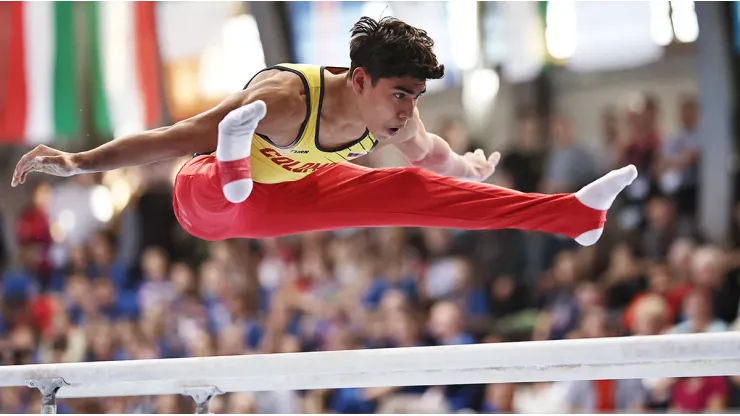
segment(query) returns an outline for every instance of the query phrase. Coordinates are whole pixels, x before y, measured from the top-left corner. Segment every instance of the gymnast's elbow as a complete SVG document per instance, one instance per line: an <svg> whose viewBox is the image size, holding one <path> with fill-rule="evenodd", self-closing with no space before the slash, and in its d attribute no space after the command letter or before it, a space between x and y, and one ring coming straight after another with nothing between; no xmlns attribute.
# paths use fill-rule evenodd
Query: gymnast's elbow
<svg viewBox="0 0 740 416"><path fill-rule="evenodd" d="M451 151L450 147L440 137L432 136L431 140L433 144L425 148L425 152L418 153L414 159L408 159L413 166L421 168L443 175L450 175L455 176L460 156Z"/></svg>

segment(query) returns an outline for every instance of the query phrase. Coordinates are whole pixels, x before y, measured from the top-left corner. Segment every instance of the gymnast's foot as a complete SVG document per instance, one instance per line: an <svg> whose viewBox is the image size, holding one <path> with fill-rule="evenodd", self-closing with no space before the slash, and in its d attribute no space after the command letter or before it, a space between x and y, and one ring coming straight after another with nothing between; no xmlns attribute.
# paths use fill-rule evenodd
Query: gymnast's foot
<svg viewBox="0 0 740 416"><path fill-rule="evenodd" d="M607 211L611 206L619 194L637 178L638 173L635 165L631 165L611 171L602 177L587 185L577 192L574 196L584 205L597 211ZM575 238L576 242L584 246L589 246L595 244L599 239L604 231L601 227L586 232L580 235Z"/></svg>

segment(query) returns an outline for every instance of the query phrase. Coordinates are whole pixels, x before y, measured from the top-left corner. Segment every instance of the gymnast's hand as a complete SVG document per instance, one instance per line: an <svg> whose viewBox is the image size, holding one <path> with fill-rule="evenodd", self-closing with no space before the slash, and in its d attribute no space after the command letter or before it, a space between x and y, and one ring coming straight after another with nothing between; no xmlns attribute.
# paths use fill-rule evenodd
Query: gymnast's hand
<svg viewBox="0 0 740 416"><path fill-rule="evenodd" d="M68 177L79 173L78 166L74 159L73 154L54 149L44 145L39 145L20 159L15 169L12 179L11 186L14 187L25 182L27 175L31 172L39 172L62 177Z"/></svg>
<svg viewBox="0 0 740 416"><path fill-rule="evenodd" d="M469 173L465 176L468 180L482 182L488 179L495 171L495 169L501 158L501 154L497 152L492 153L487 159L482 149L477 149L476 151L466 153L462 158L467 162L469 169Z"/></svg>

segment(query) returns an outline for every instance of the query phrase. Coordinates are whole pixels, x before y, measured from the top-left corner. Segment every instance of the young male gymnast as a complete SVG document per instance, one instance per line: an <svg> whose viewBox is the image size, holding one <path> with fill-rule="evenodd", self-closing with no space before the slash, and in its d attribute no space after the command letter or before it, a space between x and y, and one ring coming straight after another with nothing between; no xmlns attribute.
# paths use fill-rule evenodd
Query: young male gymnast
<svg viewBox="0 0 740 416"><path fill-rule="evenodd" d="M350 47L351 67L341 68L288 63L264 69L254 76L243 90L230 96L213 109L173 125L123 137L81 153L69 153L41 145L19 159L11 185L23 184L30 172L67 176L144 164L195 154L178 172L174 187L173 206L179 222L191 235L207 240L273 237L310 231L379 226L440 227L467 229L525 229L568 236L582 245L593 245L601 237L607 211L619 193L635 179L638 173L633 165L612 171L574 194L530 194L483 183L493 172L501 156L497 151L487 158L481 150L458 156L443 139L426 131L417 108L418 99L426 90L426 80L442 78L444 69L433 52L433 41L426 32L391 17L377 21L364 16L353 26ZM394 146L412 163L411 167L372 169L353 164L349 161L384 146Z"/></svg>

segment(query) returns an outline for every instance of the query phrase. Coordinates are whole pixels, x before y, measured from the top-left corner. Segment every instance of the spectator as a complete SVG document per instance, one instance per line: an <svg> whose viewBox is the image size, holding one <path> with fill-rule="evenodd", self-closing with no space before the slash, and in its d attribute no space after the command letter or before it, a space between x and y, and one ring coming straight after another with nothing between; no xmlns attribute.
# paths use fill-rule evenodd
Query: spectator
<svg viewBox="0 0 740 416"><path fill-rule="evenodd" d="M628 324L627 328L631 331L633 335L659 335L666 332L673 317L669 309L668 304L663 297L657 294L647 294L635 302L633 313L634 321Z"/></svg>
<svg viewBox="0 0 740 416"><path fill-rule="evenodd" d="M464 326L462 313L454 303L448 302L438 302L431 308L429 324L430 333L436 344L441 345L452 345L471 344L475 342L473 336L464 330ZM445 395L451 411L458 411L464 409L473 409L478 408L482 395L481 386L477 385L457 385L445 387Z"/></svg>
<svg viewBox="0 0 740 416"><path fill-rule="evenodd" d="M620 227L631 232L643 228L645 216L643 210L648 199L656 193L655 182L656 164L660 154L661 140L657 124L658 110L658 99L641 93L627 111L626 117L627 131L626 138L622 143L618 165L623 166L629 164L635 165L640 174L622 196L625 205L620 212Z"/></svg>
<svg viewBox="0 0 740 416"><path fill-rule="evenodd" d="M727 323L719 319L715 318L711 294L705 289L697 288L688 293L684 299L684 306L682 312L683 320L669 331L669 333L680 334L707 332L720 332L727 331L728 327Z"/></svg>
<svg viewBox="0 0 740 416"><path fill-rule="evenodd" d="M679 219L676 213L675 206L668 198L661 196L654 196L647 202L646 211L647 226L642 236L642 248L647 258L651 260L665 258L673 241L679 238L691 238L695 236L693 224L685 219Z"/></svg>
<svg viewBox="0 0 740 416"><path fill-rule="evenodd" d="M633 298L645 288L646 284L642 269L631 247L626 243L619 243L612 251L608 269L606 271L599 280L606 286L606 301L609 308L613 310L621 310L626 307Z"/></svg>
<svg viewBox="0 0 740 416"><path fill-rule="evenodd" d="M605 173L613 169L621 167L618 159L620 156L619 147L621 144L621 135L618 110L616 106L610 105L605 108L602 114L602 148L598 155L597 160L598 172Z"/></svg>
<svg viewBox="0 0 740 416"><path fill-rule="evenodd" d="M578 413L585 412L594 413L614 413L618 412L639 413L644 412L647 399L647 394L641 380L625 379L619 380L574 381L568 386L567 400L569 412ZM610 322L606 311L602 308L594 308L584 312L580 327L575 336L589 338L600 338L614 336L615 332Z"/></svg>
<svg viewBox="0 0 740 416"><path fill-rule="evenodd" d="M104 232L97 232L91 236L89 244L90 261L87 266L86 274L89 278L106 277L110 277L118 290L129 289L132 282L129 281L128 270L124 263L115 258L115 254L113 250L115 243L112 236Z"/></svg>
<svg viewBox="0 0 740 416"><path fill-rule="evenodd" d="M153 308L160 304L168 302L174 297L174 287L167 277L168 268L166 255L164 251L158 248L153 247L148 249L143 253L141 262L143 274L143 283L139 292L139 303L142 309L146 309Z"/></svg>
<svg viewBox="0 0 740 416"><path fill-rule="evenodd" d="M692 287L704 288L711 294L714 307L714 315L725 322L731 322L737 317L740 298L740 287L735 275L736 271L727 269L729 265L725 251L715 246L705 246L696 250L692 258L691 271L689 283Z"/></svg>
<svg viewBox="0 0 740 416"><path fill-rule="evenodd" d="M567 397L568 411L572 413L641 413L645 412L646 392L640 380L612 380L578 381L573 382L569 387Z"/></svg>
<svg viewBox="0 0 740 416"><path fill-rule="evenodd" d="M382 265L381 274L373 279L364 297L363 302L366 308L373 310L377 308L383 296L388 290L395 289L400 291L410 302L414 302L418 301L416 294L418 293L416 277L409 274L404 274L402 260L398 256L394 256Z"/></svg>
<svg viewBox="0 0 740 416"><path fill-rule="evenodd" d="M598 168L593 155L588 152L575 138L570 120L562 116L554 116L551 122L552 148L546 164L547 168L541 186L541 191L549 194L575 192L598 177Z"/></svg>
<svg viewBox="0 0 740 416"><path fill-rule="evenodd" d="M429 327L431 335L439 345L457 345L474 343L474 339L471 334L465 332L464 327L462 314L457 305L450 302L438 302L432 308L430 312Z"/></svg>
<svg viewBox="0 0 740 416"><path fill-rule="evenodd" d="M542 310L539 315L533 336L534 340L562 339L576 327L579 316L578 304L575 291L577 277L576 272L575 255L571 252L564 252L559 254L554 265L549 274L547 284L550 286L546 292L542 294Z"/></svg>
<svg viewBox="0 0 740 416"><path fill-rule="evenodd" d="M38 272L41 281L37 282L42 285L42 290L46 288L51 282L51 261L50 252L53 242L51 232L52 228L48 218L49 201L51 189L48 183L42 182L34 187L32 191L32 200L31 204L24 208L16 225L16 238L19 244L23 246L38 252L39 258ZM3 237L0 241L0 252L6 252L5 242ZM0 267L5 262L0 261ZM1 236L6 234L0 233Z"/></svg>
<svg viewBox="0 0 740 416"><path fill-rule="evenodd" d="M495 278L491 281L489 294L491 314L494 318L501 319L506 317L515 315L520 312L527 310L532 305L528 295L528 288L512 276L508 275L503 275Z"/></svg>
<svg viewBox="0 0 740 416"><path fill-rule="evenodd" d="M669 268L665 265L658 264L650 267L648 274L648 286L646 290L634 296L625 310L623 316L623 322L626 329L634 333L642 333L649 336L646 332L662 333L666 326L673 323L678 315L680 307L680 300L683 296L682 289L676 290Z"/></svg>
<svg viewBox="0 0 740 416"><path fill-rule="evenodd" d="M661 139L658 124L659 110L659 103L657 97L647 94L640 94L636 99L627 113L629 132L627 139L622 151L621 165L632 164L636 166L642 177L648 180L655 172L655 164L660 154L661 144ZM647 182L643 186L650 186Z"/></svg>
<svg viewBox="0 0 740 416"><path fill-rule="evenodd" d="M686 96L681 99L679 106L679 112L681 128L672 139L665 142L661 150L660 163L658 167L659 181L662 191L676 200L678 214L692 216L696 213L696 203L698 186L698 168L700 145L698 134L698 121L699 117L698 104L694 96Z"/></svg>
<svg viewBox="0 0 740 416"><path fill-rule="evenodd" d="M485 398L484 400L483 409L485 413L494 413L501 414L514 413L514 400L516 396L516 388L514 384L506 383L498 383L496 384L490 384L486 386Z"/></svg>
<svg viewBox="0 0 740 416"><path fill-rule="evenodd" d="M514 133L510 141L510 148L502 159L498 171L505 177L505 186L524 192L536 192L539 188L539 184L543 174L545 155L539 136L540 132L539 122L536 116L528 111L521 109L514 122Z"/></svg>
<svg viewBox="0 0 740 416"><path fill-rule="evenodd" d="M703 378L687 378L677 379L671 390L670 411L678 413L721 413L727 410L726 405L728 397L728 384L726 379L722 377L705 377Z"/></svg>

